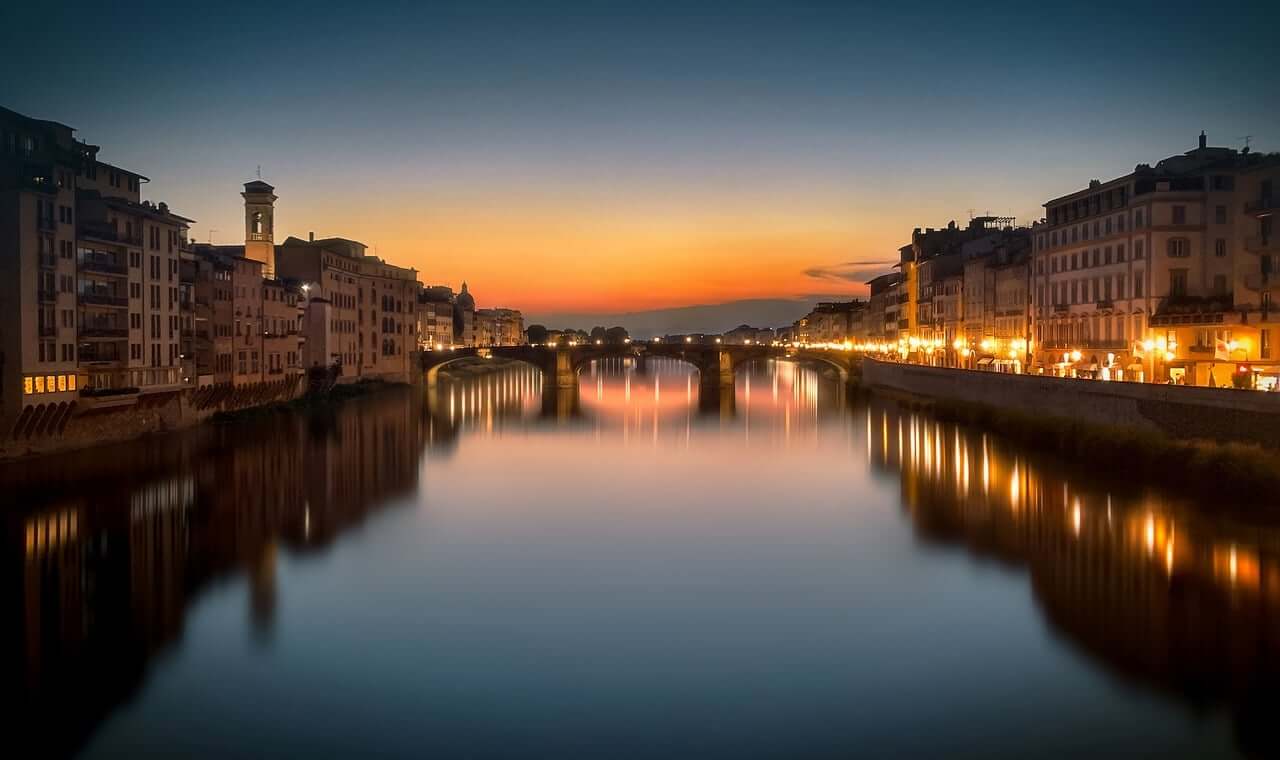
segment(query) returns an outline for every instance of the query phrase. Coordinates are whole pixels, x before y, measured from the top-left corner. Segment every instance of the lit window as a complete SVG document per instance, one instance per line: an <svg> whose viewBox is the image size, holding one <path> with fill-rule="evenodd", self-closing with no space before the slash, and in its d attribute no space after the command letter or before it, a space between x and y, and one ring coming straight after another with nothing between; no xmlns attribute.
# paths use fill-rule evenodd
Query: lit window
<svg viewBox="0 0 1280 760"><path fill-rule="evenodd" d="M24 393L27 395L32 395L34 391L34 385L32 377L24 377Z"/></svg>
<svg viewBox="0 0 1280 760"><path fill-rule="evenodd" d="M67 375L58 375L57 378L57 389L59 392L63 392L67 390Z"/></svg>
<svg viewBox="0 0 1280 760"><path fill-rule="evenodd" d="M77 382L77 376L73 374L67 376L67 391L75 391Z"/></svg>
<svg viewBox="0 0 1280 760"><path fill-rule="evenodd" d="M35 386L35 394L41 394L45 392L45 384L43 376L38 376L34 378Z"/></svg>

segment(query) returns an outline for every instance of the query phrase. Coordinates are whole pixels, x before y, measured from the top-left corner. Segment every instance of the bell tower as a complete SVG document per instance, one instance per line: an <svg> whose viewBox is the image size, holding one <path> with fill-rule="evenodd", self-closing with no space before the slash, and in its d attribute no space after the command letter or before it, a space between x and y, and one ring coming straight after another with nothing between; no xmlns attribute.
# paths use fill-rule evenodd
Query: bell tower
<svg viewBox="0 0 1280 760"><path fill-rule="evenodd" d="M245 257L249 259L264 262L264 278L274 278L274 242L273 231L274 203L277 199L272 186L260 179L245 183L243 193L245 212Z"/></svg>

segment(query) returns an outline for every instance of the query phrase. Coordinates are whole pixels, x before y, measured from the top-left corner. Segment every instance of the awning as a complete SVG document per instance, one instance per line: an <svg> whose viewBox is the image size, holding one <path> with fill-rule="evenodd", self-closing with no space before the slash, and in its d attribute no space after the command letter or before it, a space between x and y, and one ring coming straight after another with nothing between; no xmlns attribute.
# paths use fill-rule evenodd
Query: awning
<svg viewBox="0 0 1280 760"><path fill-rule="evenodd" d="M990 364L994 361L991 357L986 357L979 360L978 363L979 366Z"/></svg>

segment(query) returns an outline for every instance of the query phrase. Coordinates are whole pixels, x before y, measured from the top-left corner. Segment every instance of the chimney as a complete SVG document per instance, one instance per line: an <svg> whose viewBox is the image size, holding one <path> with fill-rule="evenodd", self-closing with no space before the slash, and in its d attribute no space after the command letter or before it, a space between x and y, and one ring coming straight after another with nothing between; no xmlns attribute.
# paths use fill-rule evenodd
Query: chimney
<svg viewBox="0 0 1280 760"><path fill-rule="evenodd" d="M315 240L315 236L314 231L310 231L309 234L309 242L314 242Z"/></svg>
<svg viewBox="0 0 1280 760"><path fill-rule="evenodd" d="M1199 149L1205 149L1207 144L1207 138L1205 132L1202 130L1199 137L1198 145Z"/></svg>

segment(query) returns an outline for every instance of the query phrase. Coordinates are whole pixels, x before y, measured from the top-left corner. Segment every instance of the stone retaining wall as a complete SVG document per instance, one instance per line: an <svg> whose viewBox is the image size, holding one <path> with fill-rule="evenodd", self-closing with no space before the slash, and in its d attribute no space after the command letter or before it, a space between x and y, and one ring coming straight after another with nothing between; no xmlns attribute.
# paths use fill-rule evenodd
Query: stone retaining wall
<svg viewBox="0 0 1280 760"><path fill-rule="evenodd" d="M69 403L31 407L15 420L4 420L0 428L0 459L70 450L133 439L147 434L160 433L191 427L221 412L231 412L295 400L307 391L307 379L303 374L278 380L241 386L225 384L131 397L109 397L81 398Z"/></svg>
<svg viewBox="0 0 1280 760"><path fill-rule="evenodd" d="M1157 431L1176 437L1255 443L1280 448L1280 394L1243 390L1072 379L932 367L867 359L863 361L862 384L868 388L894 391L915 396L980 404L1037 415Z"/></svg>

